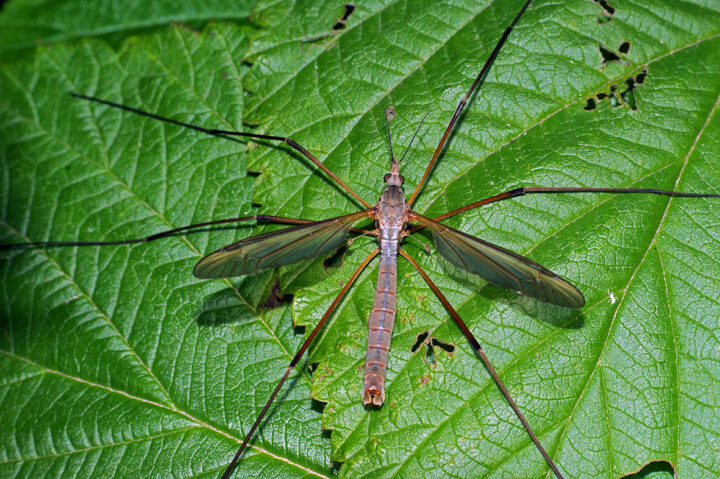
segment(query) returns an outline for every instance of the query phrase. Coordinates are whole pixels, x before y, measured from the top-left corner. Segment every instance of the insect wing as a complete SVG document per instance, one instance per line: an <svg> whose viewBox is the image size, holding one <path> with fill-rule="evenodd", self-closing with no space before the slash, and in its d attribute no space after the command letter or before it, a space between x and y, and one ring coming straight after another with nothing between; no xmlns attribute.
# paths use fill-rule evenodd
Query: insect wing
<svg viewBox="0 0 720 479"><path fill-rule="evenodd" d="M570 283L556 274L540 265L518 254L416 214L417 219L422 222L430 229L439 252L449 261L457 267L478 275L494 285L510 289L545 302L568 308L578 309L584 305L585 301L581 292Z"/></svg>
<svg viewBox="0 0 720 479"><path fill-rule="evenodd" d="M339 248L347 236L352 223L368 215L367 210L349 215L297 226L244 239L213 252L201 259L194 268L193 274L198 278L223 278L257 273L263 270L287 265L306 259L327 254Z"/></svg>

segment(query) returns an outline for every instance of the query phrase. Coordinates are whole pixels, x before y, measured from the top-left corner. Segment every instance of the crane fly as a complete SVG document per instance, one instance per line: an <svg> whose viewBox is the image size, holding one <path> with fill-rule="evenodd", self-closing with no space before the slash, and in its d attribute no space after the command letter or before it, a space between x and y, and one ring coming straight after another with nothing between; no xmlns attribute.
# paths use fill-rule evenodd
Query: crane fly
<svg viewBox="0 0 720 479"><path fill-rule="evenodd" d="M470 87L457 106L420 180L407 198L403 188L404 179L400 172L403 161L422 125L421 121L403 155L399 159L393 154L390 122L397 113L389 107L386 116L390 168L384 178L385 186L379 200L373 204L362 198L304 147L288 137L203 128L95 97L73 92L72 97L106 105L215 136L234 138L239 137L284 142L309 160L364 208L357 212L320 221L265 215L256 215L205 222L168 230L143 238L113 241L54 241L1 245L0 249L64 246L105 246L148 242L198 228L250 221L257 221L293 225L287 228L243 239L211 253L201 259L193 270L194 276L201 279L223 278L253 274L295 263L302 260L331 254L344 245L350 232L376 237L378 245L361 263L344 284L327 310L294 356L224 473L223 478L228 477L290 374L360 274L375 258L379 257L376 293L368 321L368 338L361 401L366 406L380 407L386 402L385 381L391 338L396 313L397 259L399 255L410 263L431 289L463 333L553 473L559 478L564 477L513 399L473 334L441 291L424 270L401 246L404 238L425 228L430 232L437 250L448 262L493 284L562 308L579 309L586 303L582 293L568 281L539 264L511 251L443 224L443 220L478 207L531 194L587 193L650 194L674 197L720 198L718 194L687 193L652 189L574 187L519 187L466 205L437 217L429 218L413 210L413 205L432 171L463 110L482 81L512 30L531 3L527 0L506 29ZM362 229L353 225L367 219L374 220L375 229Z"/></svg>

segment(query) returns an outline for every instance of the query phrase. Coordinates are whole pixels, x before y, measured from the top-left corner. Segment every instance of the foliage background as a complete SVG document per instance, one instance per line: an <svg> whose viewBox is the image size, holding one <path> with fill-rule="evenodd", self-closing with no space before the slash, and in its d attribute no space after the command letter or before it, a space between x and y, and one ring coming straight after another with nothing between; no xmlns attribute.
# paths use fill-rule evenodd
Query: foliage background
<svg viewBox="0 0 720 479"><path fill-rule="evenodd" d="M182 11L166 3L9 1L0 13L0 212L0 242L135 238L180 225L259 212L318 219L352 212L357 205L289 149L277 145L222 141L70 98L69 91L95 95L207 127L246 128L293 136L370 202L379 195L387 165L383 110L392 103L399 114L392 124L396 151L404 147L421 117L430 114L403 167L408 189L417 183L448 118L521 3L517 0L424 2L373 1L360 4L341 33L323 38L343 12L342 2L185 2ZM218 477L302 339L302 327L314 324L338 291L339 285L372 248L371 239L357 239L336 268L312 260L277 272L283 292L294 294L293 304L263 308L276 274L219 281L196 281L189 273L200 256L257 230L245 227L175 237L152 245L1 252L0 263L0 477ZM447 223L524 254L573 281L587 297L582 312L561 310L488 286L423 250L429 236L406 244L470 325L548 450L568 477L617 477L643 469L642 477L667 477L673 466L679 477L716 477L720 471L719 215L717 201L605 195L568 195L517 199L465 214ZM635 3L617 0L608 22L600 5L589 0L535 1L516 28L466 114L417 204L417 210L431 216L521 185L647 187L716 193L719 180L720 11L715 1ZM547 477L546 465L451 320L408 264L400 262L398 320L391 353L387 404L378 411L365 410L359 400L366 325L375 280L372 266L361 277L311 351L312 374L305 363L292 377L239 468L237 477L437 477ZM635 91L637 111L602 100L594 111L584 110L587 101L645 70L649 73ZM435 349L434 363L410 349L422 331L457 347L453 356ZM625 40L631 48L620 60L603 65L599 44L616 51Z"/></svg>

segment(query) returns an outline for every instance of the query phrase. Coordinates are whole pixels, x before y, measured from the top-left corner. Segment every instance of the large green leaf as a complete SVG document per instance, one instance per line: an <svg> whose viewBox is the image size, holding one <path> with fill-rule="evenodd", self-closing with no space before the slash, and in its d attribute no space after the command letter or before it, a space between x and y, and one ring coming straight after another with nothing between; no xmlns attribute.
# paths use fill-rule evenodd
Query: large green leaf
<svg viewBox="0 0 720 479"><path fill-rule="evenodd" d="M270 276L199 283L190 273L201 254L252 232L247 228L166 239L158 247L57 249L2 253L2 370L2 477L105 476L218 476L237 446L234 436L254 416L255 398L263 402L276 379L271 374L287 363L300 338L293 336L288 307L261 316L258 307ZM26 241L32 238L124 238L140 236L181 224L251 213L252 179L245 175L246 145L197 135L151 120L70 98L68 92L92 93L194 123L233 128L242 124L243 94L240 80L247 68L241 64L250 32L217 24L200 35L178 26L165 34L131 42L118 56L98 41L39 50L33 64L10 65L2 71L2 241ZM312 410L306 373L292 377L293 387L262 433L270 447L254 446L255 455L242 465L249 475L301 476L326 467L329 445L319 429L319 412Z"/></svg>
<svg viewBox="0 0 720 479"><path fill-rule="evenodd" d="M388 163L383 111L391 103L399 113L392 125L396 151L404 147L422 115L431 113L403 168L408 192L415 186L451 113L522 1L364 2L339 35L316 39L342 12L341 1L310 16L312 1L257 6L253 17L263 26L253 37L248 54L254 65L246 76L243 63L248 32L219 25L200 35L181 29L131 42L117 55L98 41L40 50L33 64L8 65L0 77L1 209L0 242L132 237L194 222L250 213L252 199L266 213L320 219L356 211L355 202L287 148L263 143L250 150L250 169L262 172L255 185L245 176L245 144L225 142L68 98L67 90L95 94L206 126L239 129L242 119L268 132L293 136L371 203L379 196ZM641 196L567 195L516 199L466 213L447 224L526 255L571 280L586 296L587 306L579 312L562 310L488 286L423 249L429 235L405 245L442 289L477 336L538 435L567 477L619 477L654 461L669 461L681 477L715 477L720 471L720 352L719 295L720 201ZM271 275L226 281L196 282L189 272L200 255L252 231L244 228L176 237L156 244L111 248L74 248L2 253L1 476L218 476L264 403L302 337L293 334L289 307L260 311ZM552 2L537 0L523 17L468 110L416 206L429 217L520 185L647 187L718 193L720 136L720 13L715 2L654 2L653 6L617 2L610 22L598 23L601 7L589 1ZM344 462L338 474L348 477L545 477L547 466L456 327L410 265L399 262L398 319L390 359L387 404L369 411L359 403L366 328L375 281L373 265L363 273L312 349L314 397L326 403L321 422L333 435L323 436L307 368L295 373L238 469L238 477L332 476L330 460ZM352 270L373 247L371 238L355 240L339 268L326 269L319 260L280 270L283 289L296 293L292 313L297 324L315 324ZM602 99L595 110L585 110L586 101L645 70L647 75L635 91L637 111ZM422 331L457 347L451 356L436 347L434 364L411 348ZM616 51L624 40L631 43L627 55L604 66L598 44Z"/></svg>
<svg viewBox="0 0 720 479"><path fill-rule="evenodd" d="M49 44L74 40L93 36L102 37L107 41L118 43L131 34L165 27L171 22L181 22L194 25L202 25L209 20L234 20L246 23L249 11L254 2L250 0L187 0L180 2L169 0L157 0L150 2L142 0L127 0L123 2L89 2L82 0L13 0L6 3L0 13L0 60L16 59L31 54L37 43Z"/></svg>

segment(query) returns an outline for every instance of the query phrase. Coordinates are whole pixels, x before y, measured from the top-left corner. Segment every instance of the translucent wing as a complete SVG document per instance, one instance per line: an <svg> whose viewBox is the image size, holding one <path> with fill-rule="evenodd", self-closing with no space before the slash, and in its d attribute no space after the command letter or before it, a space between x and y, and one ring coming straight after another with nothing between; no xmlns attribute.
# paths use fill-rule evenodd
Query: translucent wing
<svg viewBox="0 0 720 479"><path fill-rule="evenodd" d="M352 223L364 217L369 217L367 210L349 215L297 226L244 239L213 252L201 259L194 268L193 274L198 278L222 278L256 273L269 268L275 268L329 253L339 248L347 236Z"/></svg>
<svg viewBox="0 0 720 479"><path fill-rule="evenodd" d="M545 302L568 308L581 308L585 302L582 293L570 283L556 274L540 265L520 255L417 214L413 212L413 218L423 223L431 232L439 252L449 261L457 267L478 275L494 285L510 289Z"/></svg>

